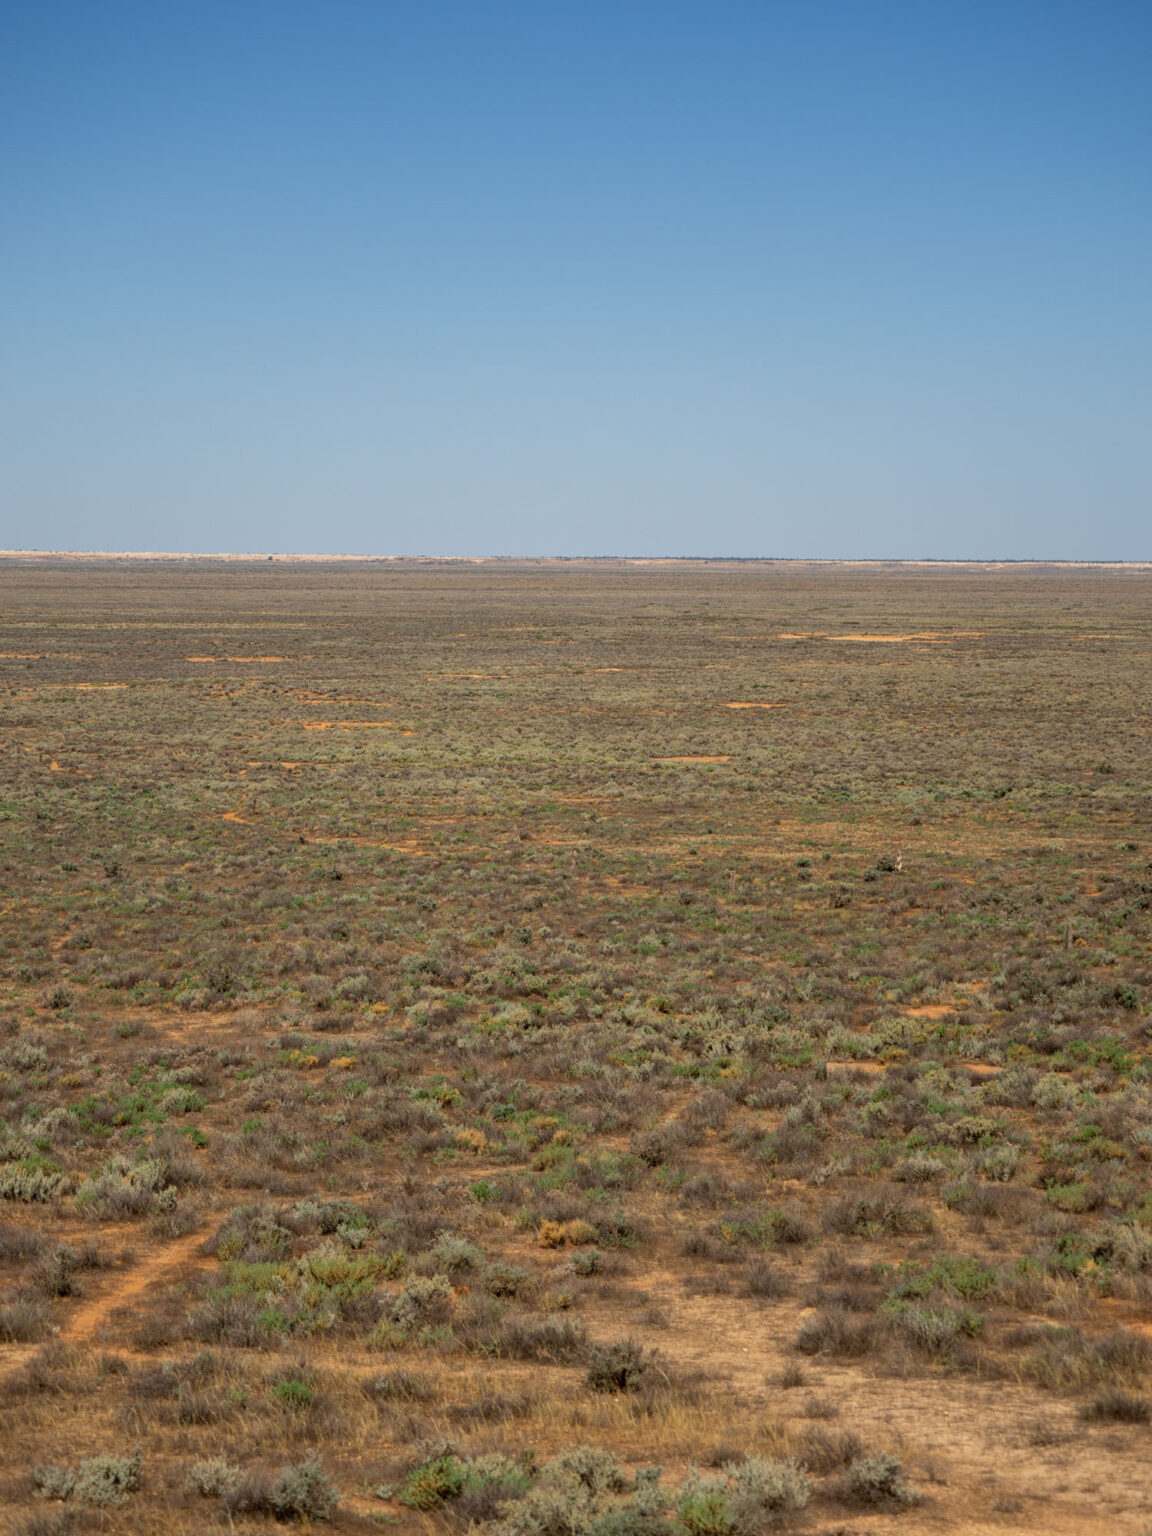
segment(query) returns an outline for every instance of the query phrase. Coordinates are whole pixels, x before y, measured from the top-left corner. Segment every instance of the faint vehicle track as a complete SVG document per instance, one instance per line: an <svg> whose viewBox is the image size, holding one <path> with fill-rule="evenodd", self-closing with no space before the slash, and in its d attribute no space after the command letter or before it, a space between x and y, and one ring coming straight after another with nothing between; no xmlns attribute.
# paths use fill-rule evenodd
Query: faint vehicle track
<svg viewBox="0 0 1152 1536"><path fill-rule="evenodd" d="M173 1270L186 1265L190 1271L203 1269L210 1261L197 1252L204 1239L204 1231L199 1231L144 1257L98 1296L78 1307L61 1326L58 1336L64 1342L90 1342L112 1314L142 1295L150 1286L168 1276Z"/></svg>

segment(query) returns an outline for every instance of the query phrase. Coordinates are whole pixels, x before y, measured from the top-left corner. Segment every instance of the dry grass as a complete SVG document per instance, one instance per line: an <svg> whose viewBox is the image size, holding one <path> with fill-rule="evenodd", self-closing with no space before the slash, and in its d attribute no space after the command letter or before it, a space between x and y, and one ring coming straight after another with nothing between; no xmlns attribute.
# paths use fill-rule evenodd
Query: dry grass
<svg viewBox="0 0 1152 1536"><path fill-rule="evenodd" d="M1152 963L1150 578L1145 573L708 566L120 566L0 565L4 728L0 736L0 1379L7 1531L115 1528L189 1536L221 1522L263 1531L279 1516L443 1530L493 1522L509 1489L545 1499L543 1463L577 1444L610 1449L625 1469L575 1521L653 1522L639 1468L662 1465L671 1532L696 1531L711 1497L743 1510L749 1488L810 1487L811 1503L772 1515L801 1529L1138 1532L1152 1523L1142 1482L1152 1384ZM140 1447L139 1486L106 1512L37 1495L32 1468L70 1488L84 1460ZM397 1500L418 1466L421 1507Z"/></svg>

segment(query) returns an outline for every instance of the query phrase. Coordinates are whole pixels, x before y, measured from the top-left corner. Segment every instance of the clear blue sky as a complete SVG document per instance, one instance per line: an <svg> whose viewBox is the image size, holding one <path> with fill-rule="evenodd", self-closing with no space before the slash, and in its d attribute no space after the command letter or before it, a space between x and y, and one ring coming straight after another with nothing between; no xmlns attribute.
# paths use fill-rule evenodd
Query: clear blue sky
<svg viewBox="0 0 1152 1536"><path fill-rule="evenodd" d="M1152 545L1152 4L1106 0L698 0L459 0L8 0L0 19L0 546L424 553L1149 558Z"/></svg>

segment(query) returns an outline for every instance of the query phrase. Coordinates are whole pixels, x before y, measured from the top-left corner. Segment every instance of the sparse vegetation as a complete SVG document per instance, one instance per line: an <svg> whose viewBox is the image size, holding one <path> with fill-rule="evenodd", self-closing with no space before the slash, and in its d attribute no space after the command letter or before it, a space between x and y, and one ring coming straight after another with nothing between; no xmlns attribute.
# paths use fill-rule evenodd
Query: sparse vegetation
<svg viewBox="0 0 1152 1536"><path fill-rule="evenodd" d="M992 1519L1029 1458L1055 1446L1070 1472L1052 1496L1053 1527L1098 1532L1099 1455L1145 1455L1152 1391L1152 870L1147 573L805 570L781 567L395 566L332 570L28 565L0 567L8 636L0 771L0 1343L11 1529L54 1531L109 1519L191 1536L213 1521L256 1532L276 1521L385 1522L507 1536L749 1536L799 1524L894 1518L920 1498L942 1531ZM1025 1404L1007 1465L983 1397L1006 1381ZM962 1473L935 1475L934 1424L967 1439Z"/></svg>

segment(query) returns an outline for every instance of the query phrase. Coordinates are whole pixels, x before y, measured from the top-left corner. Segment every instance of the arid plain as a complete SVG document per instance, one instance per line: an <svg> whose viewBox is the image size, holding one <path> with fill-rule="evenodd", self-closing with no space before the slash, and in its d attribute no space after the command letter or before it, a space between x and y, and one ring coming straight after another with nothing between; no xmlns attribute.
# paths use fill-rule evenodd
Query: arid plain
<svg viewBox="0 0 1152 1536"><path fill-rule="evenodd" d="M561 562L318 563L0 560L0 1508L10 1533L266 1531L279 1522L503 1536L756 1536L759 1531L1138 1534L1152 1529L1152 574L1143 568Z"/></svg>

